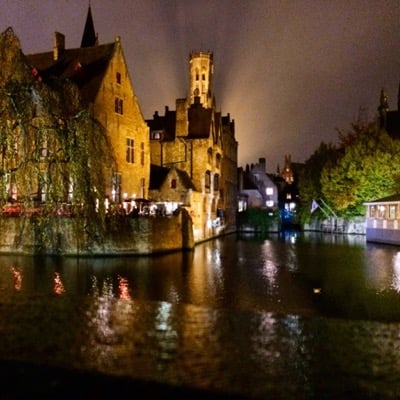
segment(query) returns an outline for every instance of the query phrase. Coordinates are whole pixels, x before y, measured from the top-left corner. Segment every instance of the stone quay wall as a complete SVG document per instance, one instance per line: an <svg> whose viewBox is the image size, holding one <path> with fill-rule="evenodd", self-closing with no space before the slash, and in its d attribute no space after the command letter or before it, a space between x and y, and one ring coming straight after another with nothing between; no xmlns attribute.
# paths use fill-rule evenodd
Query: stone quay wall
<svg viewBox="0 0 400 400"><path fill-rule="evenodd" d="M142 255L194 249L192 222L186 211L182 210L175 215L159 217L145 217L133 218L126 216L114 216L106 220L105 231L97 233L88 228L87 220L77 217L0 217L0 254L24 254L31 255L38 254L84 256L95 256Z"/></svg>

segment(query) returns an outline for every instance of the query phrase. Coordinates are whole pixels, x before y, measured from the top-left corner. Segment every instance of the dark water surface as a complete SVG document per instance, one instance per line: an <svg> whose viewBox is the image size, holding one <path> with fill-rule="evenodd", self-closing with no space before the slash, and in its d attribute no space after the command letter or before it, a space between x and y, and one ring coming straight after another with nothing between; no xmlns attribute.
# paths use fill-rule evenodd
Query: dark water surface
<svg viewBox="0 0 400 400"><path fill-rule="evenodd" d="M174 391L174 398L213 398L224 395L252 399L397 399L400 393L400 247L365 243L364 236L341 236L287 233L266 238L231 235L198 245L193 253L178 253L149 257L69 258L0 256L0 360L6 363L0 372L0 398L15 398L34 393L43 398L108 398L103 379L95 384L84 373L150 383L151 387L166 384L170 391L182 388L199 391L180 396ZM81 386L88 384L78 397L59 369L81 373ZM34 366L49 368L38 380L31 379ZM170 398L159 393L150 398ZM118 389L118 383L113 382L111 393ZM10 367L15 362L26 367ZM21 386L15 383L19 379L26 384Z"/></svg>
<svg viewBox="0 0 400 400"><path fill-rule="evenodd" d="M334 316L343 318L400 321L400 247L365 243L365 236L338 236L315 234L289 233L284 236L271 235L267 238L231 235L201 244L193 252L139 257L64 258L44 257L0 256L0 301L35 296L87 297L95 300L103 296L129 300L167 302L171 304L189 304L209 308L275 312L289 314Z"/></svg>

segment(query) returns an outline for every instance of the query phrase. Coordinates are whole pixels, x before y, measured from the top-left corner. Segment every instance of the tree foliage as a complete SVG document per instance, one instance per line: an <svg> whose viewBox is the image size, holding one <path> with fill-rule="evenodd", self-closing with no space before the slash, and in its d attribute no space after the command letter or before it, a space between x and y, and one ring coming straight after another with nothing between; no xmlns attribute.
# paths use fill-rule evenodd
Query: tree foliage
<svg viewBox="0 0 400 400"><path fill-rule="evenodd" d="M322 142L316 150L306 162L304 166L301 170L298 178L298 182L300 201L299 214L300 220L304 222L308 220L310 216L310 207L313 200L316 200L322 197L321 174L324 167L333 167L341 153L333 144Z"/></svg>
<svg viewBox="0 0 400 400"><path fill-rule="evenodd" d="M104 130L91 116L89 111L81 104L79 90L72 82L53 78L43 82L38 72L28 65L20 47L19 41L10 28L0 35L0 57L1 61L0 80L0 206L13 199L24 203L25 209L32 209L40 203L41 210L40 217L44 219L57 213L62 203L69 203L72 213L83 218L86 232L96 237L104 226L104 202L106 187L110 182L115 164L111 146Z"/></svg>
<svg viewBox="0 0 400 400"><path fill-rule="evenodd" d="M364 202L387 196L398 191L400 156L400 141L391 139L385 131L378 129L374 122L366 126L354 125L352 131L340 134L341 146L344 152L342 157L337 160L336 164L325 164L321 174L321 194L337 213L344 216L356 216L365 214Z"/></svg>

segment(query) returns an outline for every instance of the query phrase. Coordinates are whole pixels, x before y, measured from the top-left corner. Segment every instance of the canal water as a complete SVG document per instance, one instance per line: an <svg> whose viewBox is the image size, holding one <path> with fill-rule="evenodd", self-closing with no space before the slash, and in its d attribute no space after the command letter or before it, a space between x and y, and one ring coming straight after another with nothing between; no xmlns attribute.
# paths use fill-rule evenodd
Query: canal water
<svg viewBox="0 0 400 400"><path fill-rule="evenodd" d="M3 362L0 386L8 399L33 393L44 398L78 398L62 374L53 371L74 371L80 374L88 373L129 382L148 382L148 388L161 387L178 398L212 398L227 396L250 399L396 399L400 393L400 247L365 242L365 236L286 232L265 237L233 234L198 245L193 252L137 257L66 258L48 257L0 256L0 358ZM104 393L117 391L118 384L106 386L107 378L89 386L90 378L82 379L87 383L85 397L107 398ZM32 371L42 371L39 379L32 379ZM15 380L22 380L26 385L19 386ZM179 390L189 390L181 396Z"/></svg>

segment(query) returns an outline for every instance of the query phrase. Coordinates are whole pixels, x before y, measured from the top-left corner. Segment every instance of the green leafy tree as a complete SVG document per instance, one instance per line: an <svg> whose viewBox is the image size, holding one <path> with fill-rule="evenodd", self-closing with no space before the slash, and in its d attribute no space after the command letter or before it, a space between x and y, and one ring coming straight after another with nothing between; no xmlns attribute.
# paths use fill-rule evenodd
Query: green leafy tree
<svg viewBox="0 0 400 400"><path fill-rule="evenodd" d="M298 213L301 221L306 223L310 218L310 210L311 204L314 199L316 200L322 197L321 174L325 166L335 166L337 159L341 156L341 152L333 144L322 142L317 149L305 163L303 168L301 170L298 179L298 184L300 201L300 205Z"/></svg>
<svg viewBox="0 0 400 400"><path fill-rule="evenodd" d="M390 195L398 191L400 156L400 141L391 139L385 131L378 129L374 122L366 126L353 125L353 130L347 133L340 133L341 147L344 151L343 156L339 158L336 164L325 164L320 179L322 195L329 205L340 215L349 217L364 215L365 209L364 202Z"/></svg>
<svg viewBox="0 0 400 400"><path fill-rule="evenodd" d="M105 220L104 202L106 187L110 185L115 165L112 148L104 129L91 116L89 111L81 104L78 88L71 82L54 78L42 81L39 74L28 65L20 49L19 41L10 28L0 35L0 58L2 67L0 71L0 206L11 200L17 200L24 205L24 209L37 208L38 203L41 210L38 219L43 245L49 244L55 238L51 217L59 211L61 203L69 203L72 213L80 217L77 229L80 233L84 231L95 239L104 234Z"/></svg>

